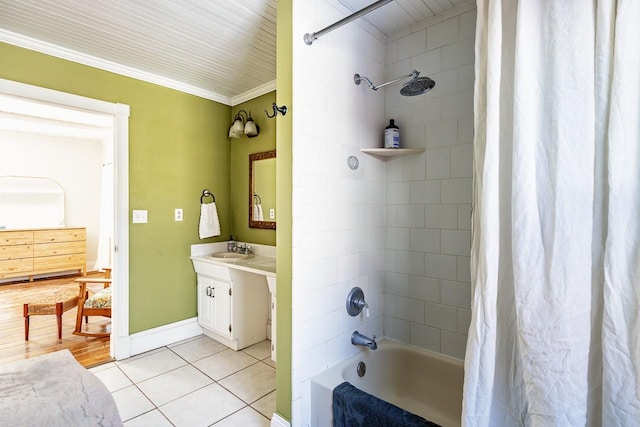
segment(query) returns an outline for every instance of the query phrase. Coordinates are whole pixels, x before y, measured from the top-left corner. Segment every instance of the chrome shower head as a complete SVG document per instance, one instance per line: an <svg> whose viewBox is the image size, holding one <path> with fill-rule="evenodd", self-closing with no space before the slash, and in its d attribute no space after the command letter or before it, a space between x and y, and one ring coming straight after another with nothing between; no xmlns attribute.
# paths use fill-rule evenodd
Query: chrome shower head
<svg viewBox="0 0 640 427"><path fill-rule="evenodd" d="M381 88L389 85L397 83L407 78L411 78L411 80L404 85L400 92L403 96L413 96L422 94L430 90L435 86L435 82L431 79L427 77L418 77L420 72L414 70L409 74L379 85L374 85L370 79L359 74L354 74L354 84L359 85L363 80L372 90L376 91Z"/></svg>
<svg viewBox="0 0 640 427"><path fill-rule="evenodd" d="M420 95L429 91L435 86L435 81L428 77L417 77L404 84L400 91L401 95L406 96L413 96Z"/></svg>

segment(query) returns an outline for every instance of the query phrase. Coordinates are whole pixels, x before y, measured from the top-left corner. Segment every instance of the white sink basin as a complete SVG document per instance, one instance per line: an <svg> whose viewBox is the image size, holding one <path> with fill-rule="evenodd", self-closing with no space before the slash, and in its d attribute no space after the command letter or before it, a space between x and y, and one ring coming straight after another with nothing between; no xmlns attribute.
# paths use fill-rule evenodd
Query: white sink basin
<svg viewBox="0 0 640 427"><path fill-rule="evenodd" d="M218 252L207 256L210 258L215 259L219 261L228 262L244 260L251 258L253 258L254 254L242 254L234 252Z"/></svg>

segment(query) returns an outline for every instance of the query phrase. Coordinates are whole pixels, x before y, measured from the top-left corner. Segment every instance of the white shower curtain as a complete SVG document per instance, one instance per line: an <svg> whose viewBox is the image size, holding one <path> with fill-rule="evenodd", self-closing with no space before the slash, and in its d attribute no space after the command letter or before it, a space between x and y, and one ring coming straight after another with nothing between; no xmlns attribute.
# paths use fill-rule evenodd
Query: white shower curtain
<svg viewBox="0 0 640 427"><path fill-rule="evenodd" d="M640 426L640 0L477 0L473 235L471 268L473 285L472 316L465 361L463 426Z"/></svg>

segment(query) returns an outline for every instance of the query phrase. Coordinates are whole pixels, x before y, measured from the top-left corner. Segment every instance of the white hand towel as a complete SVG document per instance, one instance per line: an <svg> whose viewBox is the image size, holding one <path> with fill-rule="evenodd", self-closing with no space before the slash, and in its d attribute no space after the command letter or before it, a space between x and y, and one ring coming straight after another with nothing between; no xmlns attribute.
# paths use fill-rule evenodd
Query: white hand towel
<svg viewBox="0 0 640 427"><path fill-rule="evenodd" d="M220 226L218 214L215 202L210 203L206 203L201 204L201 208L199 226L199 238L202 239L215 236L219 236L221 234L220 230Z"/></svg>
<svg viewBox="0 0 640 427"><path fill-rule="evenodd" d="M262 205L255 205L254 214L254 218L252 218L256 221L264 221L264 216L262 213Z"/></svg>

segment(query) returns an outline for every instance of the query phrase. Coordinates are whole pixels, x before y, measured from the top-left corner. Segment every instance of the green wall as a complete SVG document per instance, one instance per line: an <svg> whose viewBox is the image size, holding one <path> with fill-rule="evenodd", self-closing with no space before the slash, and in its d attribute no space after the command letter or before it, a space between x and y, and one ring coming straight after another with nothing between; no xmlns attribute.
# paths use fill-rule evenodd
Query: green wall
<svg viewBox="0 0 640 427"><path fill-rule="evenodd" d="M227 240L233 232L234 238L264 244L277 244L278 296L277 326L278 346L276 411L285 418L291 420L291 310L292 142L292 51L291 0L279 0L278 7L277 97L273 92L231 108L218 103L170 89L10 45L0 42L0 78L130 106L129 135L129 209L148 209L148 224L130 224L130 334L197 316L195 276L189 257L190 244ZM248 229L248 154L277 148L277 230ZM221 237L201 240L197 237L200 195L205 187L215 194L221 225ZM258 137L250 139L243 137L230 143L227 133L234 113L240 109L250 110L261 130ZM268 120L262 110L272 111L270 107L273 100L290 108L287 116ZM174 208L184 208L184 222L173 222Z"/></svg>
<svg viewBox="0 0 640 427"><path fill-rule="evenodd" d="M292 273L292 194L293 187L292 176L292 118L296 111L292 103L292 75L293 71L292 44L292 0L279 0L277 10L277 90L276 103L280 106L286 105L289 110L286 116L278 115L276 135L277 143L277 174L276 178L277 188L276 200L278 222L277 227L277 329L276 411L285 418L291 420L291 410L292 388L291 382L292 352L292 295L291 291Z"/></svg>
<svg viewBox="0 0 640 427"><path fill-rule="evenodd" d="M271 107L276 98L275 92L271 92L233 107L229 122L230 126L234 116L241 109L251 113L252 117L260 129L259 136L252 138L243 136L238 139L231 139L231 180L232 208L231 229L235 240L270 245L276 245L276 230L249 228L248 223L249 183L249 155L252 154L276 149L276 119L268 119L263 110L272 111Z"/></svg>
<svg viewBox="0 0 640 427"><path fill-rule="evenodd" d="M196 316L196 288L195 275L189 256L191 244L225 240L229 237L232 225L230 187L230 144L227 135L231 112L228 106L170 89L6 44L0 42L0 78L11 80L115 103L121 103L130 105L129 138L129 209L148 209L148 224L130 224L130 333L134 333ZM205 187L215 194L222 231L220 238L200 240L198 236L198 224L200 196ZM184 208L184 222L174 222L174 208Z"/></svg>

